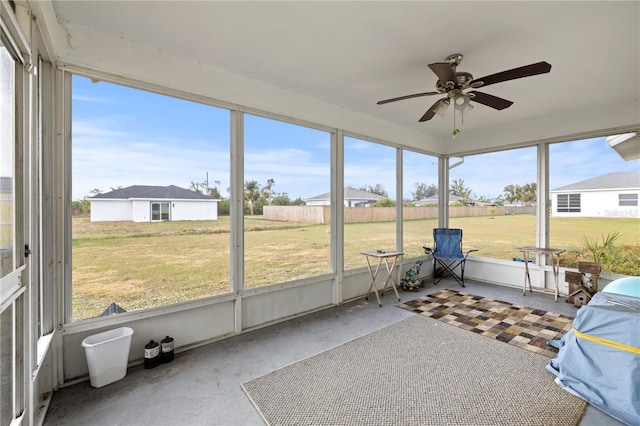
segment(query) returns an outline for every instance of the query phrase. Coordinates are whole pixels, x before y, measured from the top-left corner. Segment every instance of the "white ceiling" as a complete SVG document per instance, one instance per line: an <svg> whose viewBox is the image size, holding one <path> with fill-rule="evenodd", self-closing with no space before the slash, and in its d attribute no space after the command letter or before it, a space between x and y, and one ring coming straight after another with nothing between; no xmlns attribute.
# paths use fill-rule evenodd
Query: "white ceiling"
<svg viewBox="0 0 640 426"><path fill-rule="evenodd" d="M93 1L26 1L49 36L50 49L60 63L143 80L249 108L254 108L340 128L441 154L468 153L589 135L640 128L640 1L568 2L355 1L349 2ZM497 84L478 90L513 101L512 107L498 111L477 103L472 112L465 113L462 135L452 140L453 111L422 124L417 121L439 96L417 98L379 106L376 101L398 96L435 90L436 77L426 65L441 61L454 52L465 56L458 70L472 73L474 78L545 60L553 66L550 73Z"/></svg>

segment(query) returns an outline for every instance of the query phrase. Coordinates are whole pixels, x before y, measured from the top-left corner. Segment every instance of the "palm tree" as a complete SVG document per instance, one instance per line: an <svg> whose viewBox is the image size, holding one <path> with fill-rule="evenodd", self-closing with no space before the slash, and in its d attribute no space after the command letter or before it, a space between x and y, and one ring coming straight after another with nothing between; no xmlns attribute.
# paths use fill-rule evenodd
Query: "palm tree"
<svg viewBox="0 0 640 426"><path fill-rule="evenodd" d="M272 203L272 195L273 193L272 188L275 183L275 179L268 179L266 184L262 189L262 194L264 198L268 200L270 206Z"/></svg>
<svg viewBox="0 0 640 426"><path fill-rule="evenodd" d="M522 186L522 200L526 205L530 205L534 204L535 206L537 199L537 185L534 181L533 183L528 183Z"/></svg>
<svg viewBox="0 0 640 426"><path fill-rule="evenodd" d="M458 196L462 200L460 200L464 205L468 205L471 197L472 190L466 186L463 179L454 179L450 186L450 190L451 194Z"/></svg>
<svg viewBox="0 0 640 426"><path fill-rule="evenodd" d="M245 182L245 190L244 195L245 201L249 202L250 208L250 213L253 217L254 211L254 203L259 199L260 195L260 188L257 181L254 180Z"/></svg>
<svg viewBox="0 0 640 426"><path fill-rule="evenodd" d="M508 202L513 203L518 200L518 193L520 192L520 188L519 185L509 185L503 188L503 190L505 195L504 199Z"/></svg>

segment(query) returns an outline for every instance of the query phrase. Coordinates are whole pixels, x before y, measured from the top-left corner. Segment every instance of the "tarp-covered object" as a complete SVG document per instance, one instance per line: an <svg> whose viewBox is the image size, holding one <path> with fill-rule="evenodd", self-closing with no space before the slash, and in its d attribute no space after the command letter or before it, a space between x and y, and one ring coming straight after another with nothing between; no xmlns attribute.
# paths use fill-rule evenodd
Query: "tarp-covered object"
<svg viewBox="0 0 640 426"><path fill-rule="evenodd" d="M547 364L547 369L556 375L555 382L564 389L579 397L613 417L629 425L640 425L640 298L612 293L596 293L588 304L581 307L573 323L573 328L560 339L548 343L560 349L558 355Z"/></svg>

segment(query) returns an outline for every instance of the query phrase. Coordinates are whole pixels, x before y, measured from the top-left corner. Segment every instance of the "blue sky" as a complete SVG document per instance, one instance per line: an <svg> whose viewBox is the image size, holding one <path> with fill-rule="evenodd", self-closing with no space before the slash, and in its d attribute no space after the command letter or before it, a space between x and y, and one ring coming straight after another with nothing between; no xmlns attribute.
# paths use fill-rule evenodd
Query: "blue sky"
<svg viewBox="0 0 640 426"><path fill-rule="evenodd" d="M73 77L73 182L72 199L77 200L89 195L94 188L107 192L112 188L134 185L175 185L188 188L191 182L203 182L208 177L210 186L217 186L223 196L228 196L229 178L229 111L107 83L92 83L84 77ZM290 199L311 197L330 191L330 135L326 132L254 116L245 115L245 181L255 180L262 186L270 179L275 179L274 192L289 194ZM450 179L460 179L478 196L493 198L502 194L504 187L510 184L522 185L536 180L536 149L534 147L465 157L464 162L450 171ZM550 185L554 188L616 171L638 171L640 167L638 161L624 161L607 144L604 137L555 145L550 146ZM395 148L345 137L345 186L360 187L381 184L391 197L395 197ZM412 198L415 183L437 184L437 158L405 151L404 160L404 198Z"/></svg>

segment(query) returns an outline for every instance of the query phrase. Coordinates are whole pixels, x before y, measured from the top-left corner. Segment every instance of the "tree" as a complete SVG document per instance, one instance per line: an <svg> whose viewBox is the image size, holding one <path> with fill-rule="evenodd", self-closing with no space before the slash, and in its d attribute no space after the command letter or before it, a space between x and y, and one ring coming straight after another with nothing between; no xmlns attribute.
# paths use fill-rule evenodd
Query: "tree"
<svg viewBox="0 0 640 426"><path fill-rule="evenodd" d="M218 199L222 199L222 197L217 186L221 184L221 180L215 180L216 186L210 188L208 181L208 179L202 182L197 182L191 181L189 188L194 191L199 193L203 193L210 196L210 197Z"/></svg>
<svg viewBox="0 0 640 426"><path fill-rule="evenodd" d="M504 199L510 203L521 202L527 205L535 204L537 200L537 185L534 181L533 183L528 183L522 186L518 185L510 185L506 186L503 190L505 195Z"/></svg>
<svg viewBox="0 0 640 426"><path fill-rule="evenodd" d="M377 201L373 206L374 207L395 207L396 203L395 201L388 198L384 198L382 199Z"/></svg>
<svg viewBox="0 0 640 426"><path fill-rule="evenodd" d="M90 212L90 201L89 201L86 196L84 199L72 201L72 207L73 213L74 215L79 214L86 214Z"/></svg>
<svg viewBox="0 0 640 426"><path fill-rule="evenodd" d="M272 195L273 191L272 190L275 183L275 180L271 178L267 180L267 184L262 188L262 194L269 204L270 206L272 203Z"/></svg>
<svg viewBox="0 0 640 426"><path fill-rule="evenodd" d="M520 191L520 187L517 185L509 185L504 187L503 191L505 196L504 195L504 200L510 203L514 203L515 201L519 200L519 196L518 192Z"/></svg>
<svg viewBox="0 0 640 426"><path fill-rule="evenodd" d="M189 189L193 190L195 192L199 193L203 193L202 185L203 185L202 183L191 181L189 187Z"/></svg>
<svg viewBox="0 0 640 426"><path fill-rule="evenodd" d="M306 203L303 198L299 197L292 201L292 205L301 206L305 206L306 204Z"/></svg>
<svg viewBox="0 0 640 426"><path fill-rule="evenodd" d="M521 200L527 205L531 205L536 203L537 199L537 185L534 181L533 183L528 183L522 186L522 191Z"/></svg>
<svg viewBox="0 0 640 426"><path fill-rule="evenodd" d="M460 202L464 205L468 205L470 201L472 190L465 185L464 180L460 179L454 179L450 185L450 193L459 197L460 197Z"/></svg>
<svg viewBox="0 0 640 426"><path fill-rule="evenodd" d="M292 204L291 200L288 195L287 193L278 193L273 196L272 201L273 205L282 206L287 206Z"/></svg>
<svg viewBox="0 0 640 426"><path fill-rule="evenodd" d="M218 187L221 183L221 181L220 180L216 180L213 182L217 185L213 188L209 187L207 188L207 192L210 197L218 199L222 199L223 198L219 191Z"/></svg>
<svg viewBox="0 0 640 426"><path fill-rule="evenodd" d="M256 180L245 181L244 195L244 199L249 203L250 209L250 213L253 217L254 211L254 206L255 202L261 197L260 188Z"/></svg>
<svg viewBox="0 0 640 426"><path fill-rule="evenodd" d="M366 185L358 189L365 191L382 196L383 197L388 197L388 194L384 188L380 183L376 183L375 186Z"/></svg>
<svg viewBox="0 0 640 426"><path fill-rule="evenodd" d="M414 183L415 191L416 192L412 192L413 200L417 200L415 201L426 199L435 195L437 195L438 190L436 185L432 184L428 185L425 183Z"/></svg>

